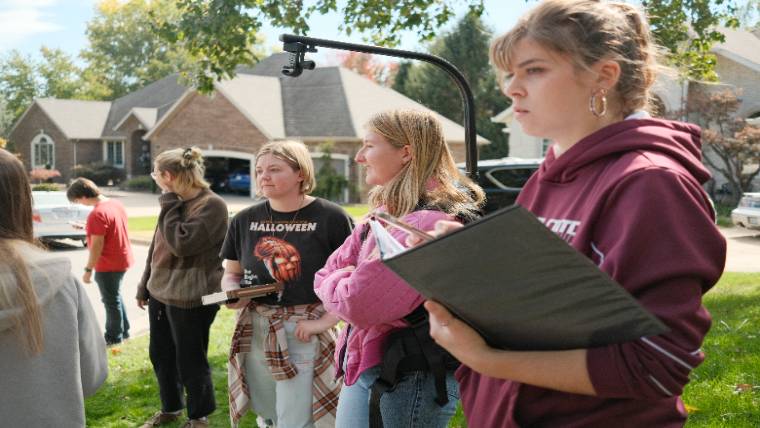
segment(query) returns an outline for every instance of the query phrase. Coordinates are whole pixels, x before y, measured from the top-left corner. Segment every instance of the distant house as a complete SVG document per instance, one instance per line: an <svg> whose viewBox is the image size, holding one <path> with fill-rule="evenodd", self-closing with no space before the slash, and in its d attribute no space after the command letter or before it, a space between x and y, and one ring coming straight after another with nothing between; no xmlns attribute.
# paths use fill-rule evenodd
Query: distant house
<svg viewBox="0 0 760 428"><path fill-rule="evenodd" d="M656 104L660 113L678 111L683 109L685 99L691 91L698 89L715 90L736 89L740 91L741 106L737 114L754 122L760 117L760 36L744 30L720 29L725 35L725 42L714 46L712 52L718 57L715 69L722 84L717 85L694 82L682 82L666 76L660 77L653 88ZM518 122L513 119L511 107L493 117L492 121L505 124L504 132L509 133L509 156L526 157L543 157L551 141L530 136L523 132Z"/></svg>
<svg viewBox="0 0 760 428"><path fill-rule="evenodd" d="M9 139L21 154L28 169L48 165L61 171L64 181L71 178L71 170L75 165L96 162L104 162L124 169L128 177L148 174L152 166L151 160L160 152L177 147L199 146L207 159L207 174L212 179L221 179L234 170L250 172L253 156L262 145L270 141L289 139L306 143L318 165L322 160L321 143L332 142L331 163L340 174L344 174L360 190L364 189L361 174L353 161L364 134L363 126L372 115L381 111L398 108L430 110L412 100L342 67L324 67L309 71L297 78L282 76L281 69L288 59L287 54L274 54L249 69L240 69L235 79L216 83L214 93L208 97L180 84L177 75L171 75L112 102L47 99L36 99L11 130ZM445 135L458 162L464 160L464 128L436 113L443 124ZM360 193L354 195L344 194L344 200L357 200ZM479 145L488 141L479 137Z"/></svg>

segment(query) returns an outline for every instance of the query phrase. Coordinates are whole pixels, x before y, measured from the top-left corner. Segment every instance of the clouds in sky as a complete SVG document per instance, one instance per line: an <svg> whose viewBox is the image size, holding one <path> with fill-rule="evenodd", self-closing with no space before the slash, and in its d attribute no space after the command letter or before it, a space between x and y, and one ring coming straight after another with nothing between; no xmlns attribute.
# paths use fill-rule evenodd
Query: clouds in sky
<svg viewBox="0 0 760 428"><path fill-rule="evenodd" d="M54 22L51 10L61 0L0 0L0 51L14 48L25 39L43 33L55 32L64 29L60 25Z"/></svg>

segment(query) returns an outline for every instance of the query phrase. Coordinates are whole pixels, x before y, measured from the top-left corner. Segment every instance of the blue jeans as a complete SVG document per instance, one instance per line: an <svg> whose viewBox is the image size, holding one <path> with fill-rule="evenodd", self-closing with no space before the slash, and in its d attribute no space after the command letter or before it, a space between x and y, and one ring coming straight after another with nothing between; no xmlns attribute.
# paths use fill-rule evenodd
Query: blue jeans
<svg viewBox="0 0 760 428"><path fill-rule="evenodd" d="M380 405L384 428L420 427L425 428L447 427L449 420L455 413L459 396L458 385L454 378L452 371L447 372L446 384L449 402L441 408L435 401L435 391L434 378L430 372L409 372L403 376L394 390L384 393L381 399ZM379 375L381 367L375 366L362 373L354 384L350 386L343 385L340 393L337 414L336 428L363 428L369 426L369 402L371 387Z"/></svg>
<svg viewBox="0 0 760 428"><path fill-rule="evenodd" d="M127 317L127 313L120 294L120 288L125 272L96 272L94 278L99 288L102 301L105 307L106 320L105 329L105 340L107 344L111 344L118 343L129 337L129 330L130 326Z"/></svg>

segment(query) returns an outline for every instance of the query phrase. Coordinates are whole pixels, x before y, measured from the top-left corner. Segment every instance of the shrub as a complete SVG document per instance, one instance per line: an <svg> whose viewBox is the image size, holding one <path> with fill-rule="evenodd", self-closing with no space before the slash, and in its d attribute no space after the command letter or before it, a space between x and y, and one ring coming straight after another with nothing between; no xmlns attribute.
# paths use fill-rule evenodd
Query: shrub
<svg viewBox="0 0 760 428"><path fill-rule="evenodd" d="M154 182L150 176L136 176L122 183L121 187L126 190L138 191L143 190L153 190Z"/></svg>
<svg viewBox="0 0 760 428"><path fill-rule="evenodd" d="M58 191L62 190L62 189L61 185L53 183L40 183L32 186L32 190L35 191Z"/></svg>
<svg viewBox="0 0 760 428"><path fill-rule="evenodd" d="M114 166L98 162L84 165L78 165L72 168L71 175L74 178L81 177L90 179L98 186L116 185L125 179L125 170Z"/></svg>
<svg viewBox="0 0 760 428"><path fill-rule="evenodd" d="M350 188L348 180L343 175L338 173L332 165L332 160L331 155L333 146L331 142L321 144L320 149L323 153L321 157L321 165L319 169L316 173L316 179L317 185L312 194L312 195L324 198L333 201L341 201L343 192L346 188Z"/></svg>
<svg viewBox="0 0 760 428"><path fill-rule="evenodd" d="M30 179L35 180L39 183L45 182L46 183L51 183L53 178L62 177L59 171L55 169L40 168L36 168L29 171Z"/></svg>

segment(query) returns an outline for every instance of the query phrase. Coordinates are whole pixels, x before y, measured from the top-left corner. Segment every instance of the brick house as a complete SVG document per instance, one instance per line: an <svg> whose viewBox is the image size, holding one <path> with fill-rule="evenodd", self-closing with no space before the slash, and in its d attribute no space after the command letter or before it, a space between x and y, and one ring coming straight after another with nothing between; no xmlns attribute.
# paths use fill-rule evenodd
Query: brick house
<svg viewBox="0 0 760 428"><path fill-rule="evenodd" d="M670 112L682 110L685 96L695 89L720 90L731 88L740 90L741 106L737 114L753 123L760 122L760 31L754 33L742 30L721 29L725 36L725 42L714 46L712 50L717 59L715 70L719 77L720 84L704 84L692 81L680 82L676 79L665 76L660 76L653 89L656 104L659 110ZM517 121L513 120L512 108L510 107L492 118L492 121L505 124L504 132L509 133L510 156L531 158L544 157L550 141L525 134Z"/></svg>
<svg viewBox="0 0 760 428"><path fill-rule="evenodd" d="M361 173L353 161L364 134L363 126L373 114L384 110L400 108L430 110L412 100L342 67L324 67L305 72L298 78L283 77L281 69L288 59L287 54L275 54L248 69L240 68L237 78L215 83L215 90L209 97L181 85L177 75L171 75L112 102L47 99L36 99L11 130L9 139L20 153L27 168L49 165L61 172L63 180L71 179L71 169L74 165L100 161L125 169L128 178L147 174L152 166L150 160L162 151L178 147L197 146L202 149L207 160L207 173L213 180L235 170L250 171L252 157L265 142L287 139L302 141L309 147L318 169L323 155L319 147L326 142L332 142L331 161L334 168L355 184L356 194L345 193L343 201L358 200L365 190ZM465 161L464 127L435 113L442 122L446 138L457 162ZM488 144L487 140L479 137L478 144Z"/></svg>

